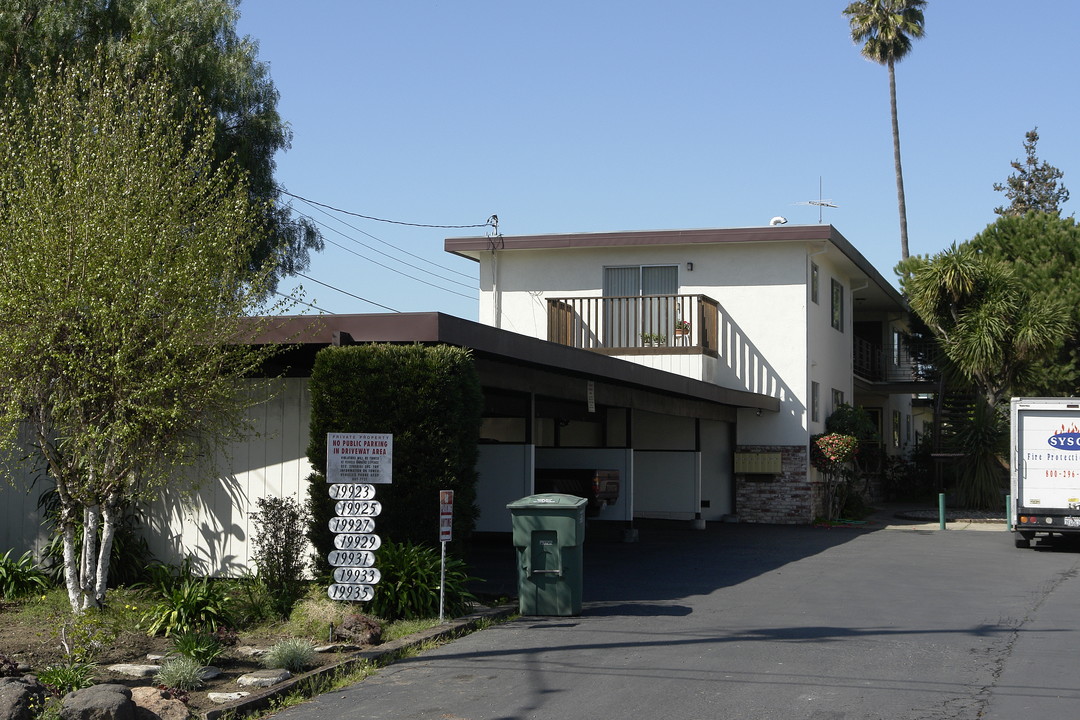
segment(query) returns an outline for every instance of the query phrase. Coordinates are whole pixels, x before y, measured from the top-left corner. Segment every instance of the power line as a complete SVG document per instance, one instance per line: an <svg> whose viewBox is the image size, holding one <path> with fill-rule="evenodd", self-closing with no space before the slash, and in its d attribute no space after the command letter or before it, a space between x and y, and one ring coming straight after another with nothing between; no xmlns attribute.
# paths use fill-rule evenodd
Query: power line
<svg viewBox="0 0 1080 720"><path fill-rule="evenodd" d="M294 297L275 290L275 294L283 298L285 298L295 303L300 304L327 314L336 314L332 311L330 311L313 304L298 299Z"/></svg>
<svg viewBox="0 0 1080 720"><path fill-rule="evenodd" d="M302 273L297 272L296 275L354 298L370 304L399 314L401 311L395 309L367 299L337 287L310 277Z"/></svg>
<svg viewBox="0 0 1080 720"><path fill-rule="evenodd" d="M487 227L493 225L490 221L479 224L449 225L415 223L385 219L366 215L338 208L322 203L317 202L289 192L282 189L281 193L290 197L337 212L379 222L415 227L450 229L477 228Z"/></svg>
<svg viewBox="0 0 1080 720"><path fill-rule="evenodd" d="M472 276L452 269L446 266L436 263L386 241L368 232L348 223L337 217L328 213L316 204L302 199L302 201L306 203L315 210L356 231L399 252L438 268L459 275L473 281ZM304 217L314 220L305 214ZM364 244L354 239L359 244Z"/></svg>
<svg viewBox="0 0 1080 720"><path fill-rule="evenodd" d="M475 288L472 283L467 284L457 280L430 271L408 262L399 259L389 254L360 241L337 229L329 226L309 215L297 211L297 214L327 229L337 233L357 244L393 261L422 272L469 289ZM315 208L332 219L354 230L429 264L455 273L476 282L471 276L444 267L396 247L388 243L325 212Z"/></svg>
<svg viewBox="0 0 1080 720"><path fill-rule="evenodd" d="M400 275L442 291L457 295L472 300L476 300L475 296L465 294L436 284L409 274L368 257L352 249L332 240L327 237L325 241L368 262ZM348 239L355 241L354 239L334 228L328 226L306 215L300 214L327 229L337 233ZM409 265L422 272L427 272L420 268L415 268L415 266ZM456 283L465 287L470 287L460 283ZM449 282L457 282L447 278Z"/></svg>

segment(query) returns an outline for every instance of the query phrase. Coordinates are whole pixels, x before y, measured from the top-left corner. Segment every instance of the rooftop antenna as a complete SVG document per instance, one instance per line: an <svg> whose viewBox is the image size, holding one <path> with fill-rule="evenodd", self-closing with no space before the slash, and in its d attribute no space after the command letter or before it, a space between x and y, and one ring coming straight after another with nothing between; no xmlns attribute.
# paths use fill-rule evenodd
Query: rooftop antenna
<svg viewBox="0 0 1080 720"><path fill-rule="evenodd" d="M816 201L807 201L794 203L797 205L809 205L818 206L819 210L819 225L823 222L822 212L824 207L833 208L838 208L838 205L834 204L832 200L822 199L822 180L820 175L819 178L819 199Z"/></svg>

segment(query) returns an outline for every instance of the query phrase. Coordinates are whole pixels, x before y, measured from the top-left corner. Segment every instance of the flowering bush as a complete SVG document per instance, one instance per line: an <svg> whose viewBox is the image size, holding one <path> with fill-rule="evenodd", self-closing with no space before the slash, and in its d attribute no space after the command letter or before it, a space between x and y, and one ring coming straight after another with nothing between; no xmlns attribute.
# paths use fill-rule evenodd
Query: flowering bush
<svg viewBox="0 0 1080 720"><path fill-rule="evenodd" d="M811 461L815 468L823 472L833 472L837 470L845 463L853 459L858 451L858 438L852 435L847 435L836 433L828 433L813 437L811 444Z"/></svg>

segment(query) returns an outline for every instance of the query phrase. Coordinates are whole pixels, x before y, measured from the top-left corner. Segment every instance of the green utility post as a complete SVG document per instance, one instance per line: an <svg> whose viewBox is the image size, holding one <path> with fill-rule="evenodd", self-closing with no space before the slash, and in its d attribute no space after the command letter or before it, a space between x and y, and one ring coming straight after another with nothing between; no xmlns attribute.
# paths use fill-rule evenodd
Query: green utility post
<svg viewBox="0 0 1080 720"><path fill-rule="evenodd" d="M939 493L939 530L946 530L946 499L945 493Z"/></svg>

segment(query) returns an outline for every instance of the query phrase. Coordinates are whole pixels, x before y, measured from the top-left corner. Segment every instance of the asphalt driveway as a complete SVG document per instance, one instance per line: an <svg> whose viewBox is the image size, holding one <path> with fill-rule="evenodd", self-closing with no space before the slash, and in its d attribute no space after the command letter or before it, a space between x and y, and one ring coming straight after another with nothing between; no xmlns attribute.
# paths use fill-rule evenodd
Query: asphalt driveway
<svg viewBox="0 0 1080 720"><path fill-rule="evenodd" d="M477 633L382 670L364 682L279 713L286 720L391 719L470 720L544 718L772 718L790 720L1013 718L1036 712L1071 718L1080 700L1074 609L1080 605L1080 555L1070 549L1016 550L1010 534L999 528L936 530L936 525L859 529L716 524L701 532L681 527L646 527L638 544L586 538L583 611L580 617L524 617ZM512 548L489 549L493 589L514 579ZM512 564L504 575L498 566L505 560Z"/></svg>

